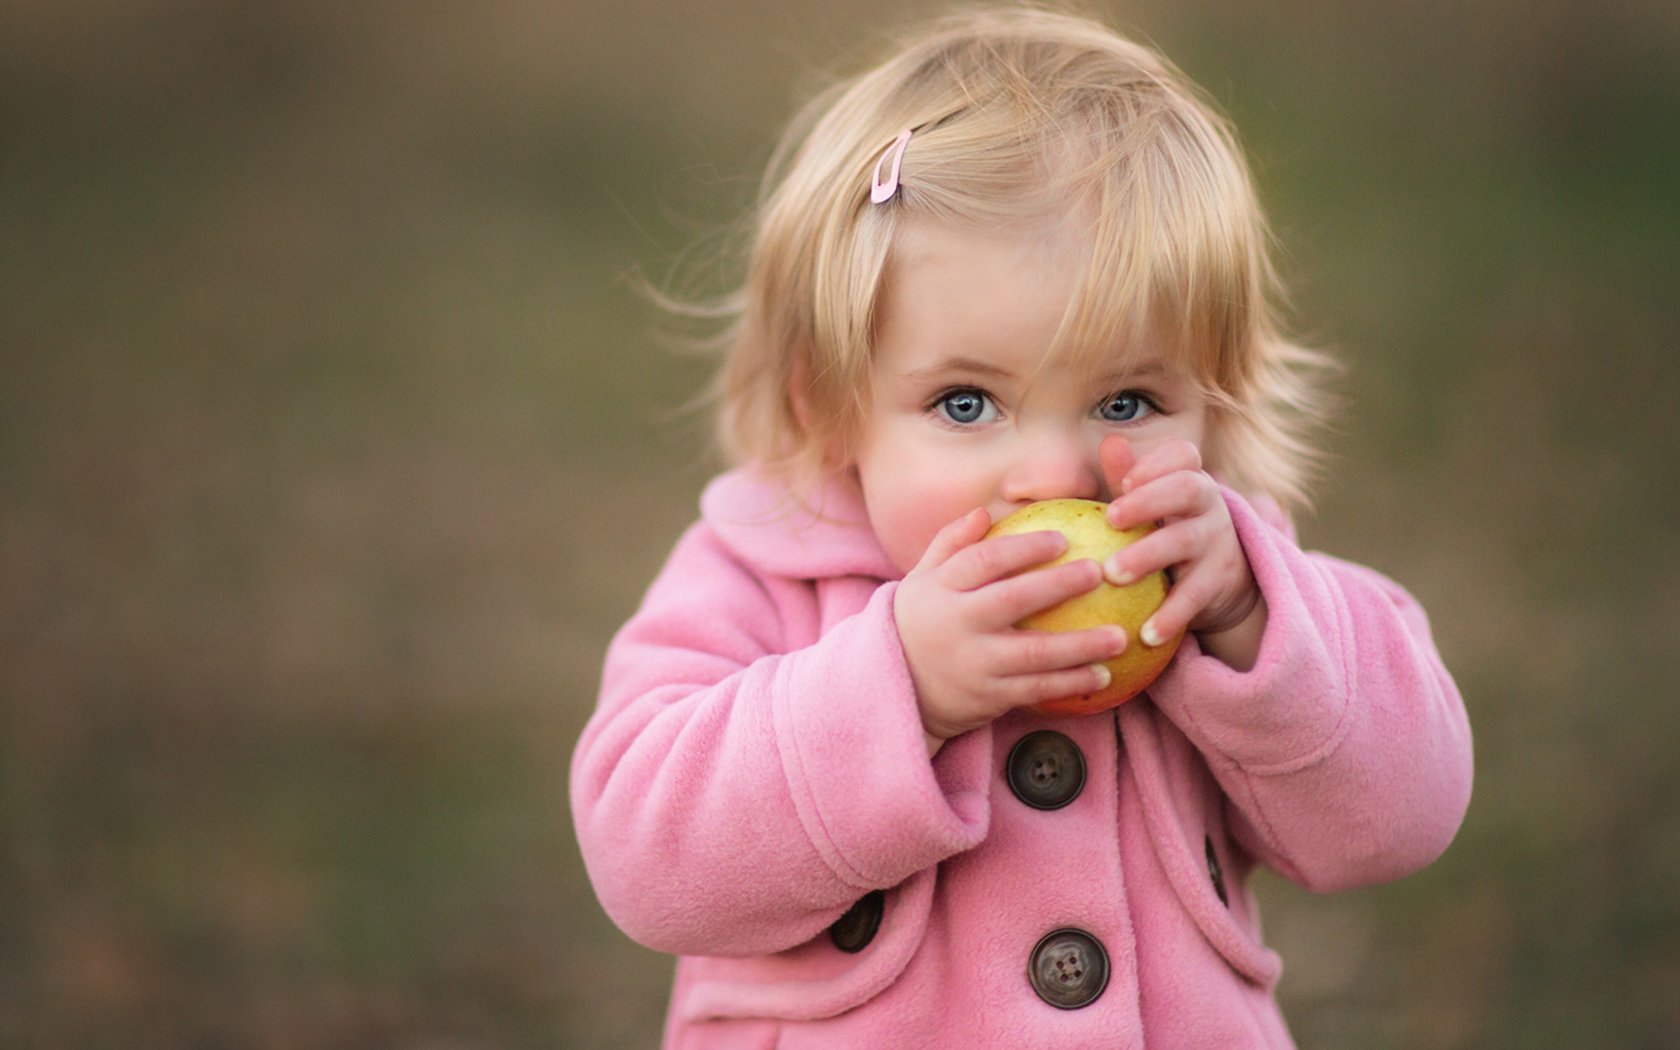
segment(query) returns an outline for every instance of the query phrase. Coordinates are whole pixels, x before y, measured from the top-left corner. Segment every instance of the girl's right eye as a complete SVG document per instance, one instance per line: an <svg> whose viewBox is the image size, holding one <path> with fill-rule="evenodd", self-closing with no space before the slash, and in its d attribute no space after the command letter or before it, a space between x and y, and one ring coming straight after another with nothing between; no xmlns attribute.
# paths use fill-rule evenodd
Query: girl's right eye
<svg viewBox="0 0 1680 1050"><path fill-rule="evenodd" d="M950 391L940 396L934 406L944 419L955 424L968 425L990 422L996 419L997 411L989 396L977 389L959 389Z"/></svg>

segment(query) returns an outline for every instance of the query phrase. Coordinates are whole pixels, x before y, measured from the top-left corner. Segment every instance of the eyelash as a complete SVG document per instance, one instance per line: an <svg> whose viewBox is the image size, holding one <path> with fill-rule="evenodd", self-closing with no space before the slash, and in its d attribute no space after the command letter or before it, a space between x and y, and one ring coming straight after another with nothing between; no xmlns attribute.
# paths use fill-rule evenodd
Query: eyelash
<svg viewBox="0 0 1680 1050"><path fill-rule="evenodd" d="M1142 389L1127 388L1116 391L1105 396L1095 407L1099 416L1104 406L1122 398L1131 398L1138 402L1149 411L1143 418L1163 413L1159 400ZM1119 425L1124 425L1138 421L1137 420L1104 420Z"/></svg>
<svg viewBox="0 0 1680 1050"><path fill-rule="evenodd" d="M942 412L942 407L950 400L960 395L972 395L981 399L995 411L998 411L996 399L982 388L968 386L958 386L943 390L932 398L927 407L927 411L936 416L939 422L950 427L964 429L973 426L975 422L965 422L952 419Z"/></svg>
<svg viewBox="0 0 1680 1050"><path fill-rule="evenodd" d="M946 389L932 397L925 410L938 417L939 421L948 426L965 429L975 425L974 421L966 422L953 419L943 413L942 408L949 401L959 395L972 395L981 399L995 411L999 411L995 398L983 389L971 386L959 386ZM1096 403L1092 413L1101 419L1103 407L1123 398L1130 398L1141 404L1147 411L1146 418L1163 412L1159 401L1149 393L1141 389L1125 388L1106 395ZM1135 419L1121 420L1107 420L1103 421L1119 425L1126 425L1139 421Z"/></svg>

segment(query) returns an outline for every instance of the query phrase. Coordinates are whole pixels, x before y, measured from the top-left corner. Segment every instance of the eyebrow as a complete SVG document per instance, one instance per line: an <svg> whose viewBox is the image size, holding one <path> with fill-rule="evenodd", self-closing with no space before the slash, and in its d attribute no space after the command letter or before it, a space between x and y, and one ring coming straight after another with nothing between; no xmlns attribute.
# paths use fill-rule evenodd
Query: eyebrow
<svg viewBox="0 0 1680 1050"><path fill-rule="evenodd" d="M961 356L955 356L942 359L930 365L910 370L902 374L906 379L916 380L932 378L955 374L973 374L994 377L1007 377L1012 374L1009 370L979 359Z"/></svg>
<svg viewBox="0 0 1680 1050"><path fill-rule="evenodd" d="M958 355L941 359L933 364L903 372L903 377L914 382L954 375L975 375L996 378L1006 378L1014 375L1011 371L980 359ZM1118 369L1096 373L1099 382L1110 383L1165 379L1172 376L1172 371L1159 361L1150 360L1134 368Z"/></svg>
<svg viewBox="0 0 1680 1050"><path fill-rule="evenodd" d="M1159 361L1151 360L1138 366L1112 370L1099 373L1105 381L1113 381L1169 378L1173 372Z"/></svg>

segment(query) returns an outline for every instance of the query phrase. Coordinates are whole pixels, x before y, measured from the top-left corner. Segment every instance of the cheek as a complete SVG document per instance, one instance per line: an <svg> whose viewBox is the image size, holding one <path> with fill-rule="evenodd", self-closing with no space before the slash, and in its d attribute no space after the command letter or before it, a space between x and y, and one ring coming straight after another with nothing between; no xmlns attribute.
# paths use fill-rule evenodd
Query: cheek
<svg viewBox="0 0 1680 1050"><path fill-rule="evenodd" d="M1200 406L1182 411L1175 419L1174 436L1189 441L1200 449L1205 459L1212 444L1211 421L1208 411Z"/></svg>
<svg viewBox="0 0 1680 1050"><path fill-rule="evenodd" d="M1204 469L1213 469L1210 463L1213 453L1201 414L1187 412L1169 418L1160 425L1149 429L1146 433L1130 438L1134 455L1141 459L1162 444L1171 441L1187 441L1196 446L1202 458Z"/></svg>
<svg viewBox="0 0 1680 1050"><path fill-rule="evenodd" d="M926 433L924 422L919 418L876 420L860 442L854 466L872 528L894 565L906 573L915 566L939 530L977 507L988 505L992 497L991 480L986 460L939 435Z"/></svg>
<svg viewBox="0 0 1680 1050"><path fill-rule="evenodd" d="M986 502L983 494L979 494L960 484L941 483L928 478L918 484L902 486L871 500L869 510L871 522L884 549L901 571L907 572L917 564L936 535L946 526Z"/></svg>

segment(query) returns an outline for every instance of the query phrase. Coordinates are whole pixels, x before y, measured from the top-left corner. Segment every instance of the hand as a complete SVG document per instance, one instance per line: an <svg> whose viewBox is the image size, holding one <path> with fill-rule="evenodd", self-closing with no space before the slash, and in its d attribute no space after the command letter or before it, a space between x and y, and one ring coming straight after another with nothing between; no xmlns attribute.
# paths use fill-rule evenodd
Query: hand
<svg viewBox="0 0 1680 1050"><path fill-rule="evenodd" d="M1020 619L1098 586L1103 573L1095 561L1081 560L1043 569L1034 568L1064 553L1068 541L1058 532L1037 532L983 539L991 523L987 511L979 508L943 528L897 590L894 601L895 618L916 691L930 756L948 739L989 722L1012 708L1100 689L1108 684L1109 672L1099 662L1118 656L1127 643L1125 630L1109 626L1062 633L1021 630L1014 626Z"/></svg>
<svg viewBox="0 0 1680 1050"><path fill-rule="evenodd" d="M1167 571L1173 581L1163 604L1140 630L1141 641L1153 646L1187 628L1196 634L1203 649L1241 671L1254 666L1266 619L1266 608L1218 485L1202 468L1199 449L1189 441L1173 440L1156 445L1138 459L1122 436L1106 437L1099 449L1099 460L1111 492L1120 494L1109 506L1108 519L1117 529L1158 522L1157 531L1111 556L1104 565L1105 577L1117 584L1127 584L1154 571Z"/></svg>

